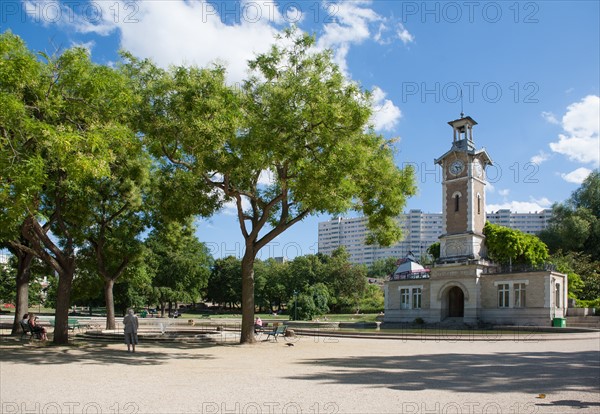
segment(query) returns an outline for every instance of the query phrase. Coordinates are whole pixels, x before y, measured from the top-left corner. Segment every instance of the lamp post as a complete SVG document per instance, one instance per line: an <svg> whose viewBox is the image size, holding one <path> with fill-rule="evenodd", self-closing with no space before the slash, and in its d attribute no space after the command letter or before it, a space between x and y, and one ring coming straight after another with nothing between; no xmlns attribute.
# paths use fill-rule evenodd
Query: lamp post
<svg viewBox="0 0 600 414"><path fill-rule="evenodd" d="M297 318L297 295L298 293L295 289L293 293L294 295L294 319L296 322Z"/></svg>

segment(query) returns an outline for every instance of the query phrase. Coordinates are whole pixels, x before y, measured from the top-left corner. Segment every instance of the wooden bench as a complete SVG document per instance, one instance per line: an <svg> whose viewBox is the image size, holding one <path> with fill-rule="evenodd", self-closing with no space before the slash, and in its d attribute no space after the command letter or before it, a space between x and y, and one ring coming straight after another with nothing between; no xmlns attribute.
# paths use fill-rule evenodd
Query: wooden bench
<svg viewBox="0 0 600 414"><path fill-rule="evenodd" d="M269 340L270 336L271 337L272 335L276 342L277 341L277 337L280 336L284 336L287 329L287 325L280 325L273 328L275 329L272 330L267 332L267 336L266 340Z"/></svg>
<svg viewBox="0 0 600 414"><path fill-rule="evenodd" d="M29 334L31 338L41 339L41 333L39 332L35 332L30 325L26 322L20 321L19 323L23 331L21 337L22 340L24 336Z"/></svg>

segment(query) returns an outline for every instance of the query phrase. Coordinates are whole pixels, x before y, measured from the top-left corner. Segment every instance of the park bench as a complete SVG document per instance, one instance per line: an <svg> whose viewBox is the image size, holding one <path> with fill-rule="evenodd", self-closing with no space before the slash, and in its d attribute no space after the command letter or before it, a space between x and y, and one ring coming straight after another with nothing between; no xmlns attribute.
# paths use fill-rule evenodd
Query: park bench
<svg viewBox="0 0 600 414"><path fill-rule="evenodd" d="M68 318L68 329L74 332L75 332L75 328L76 329L80 330L83 325L80 324L79 320L72 318ZM56 320L52 319L50 320L50 324L54 329L55 327L55 321Z"/></svg>
<svg viewBox="0 0 600 414"><path fill-rule="evenodd" d="M35 332L30 325L26 322L20 321L19 323L23 331L21 337L22 340L24 336L29 334L31 338L41 339L41 335L39 332Z"/></svg>
<svg viewBox="0 0 600 414"><path fill-rule="evenodd" d="M276 342L277 341L277 337L280 336L284 336L286 331L287 327L286 325L281 325L274 327L274 329L270 331L267 332L267 336L266 340L269 340L270 336L271 337L272 335Z"/></svg>

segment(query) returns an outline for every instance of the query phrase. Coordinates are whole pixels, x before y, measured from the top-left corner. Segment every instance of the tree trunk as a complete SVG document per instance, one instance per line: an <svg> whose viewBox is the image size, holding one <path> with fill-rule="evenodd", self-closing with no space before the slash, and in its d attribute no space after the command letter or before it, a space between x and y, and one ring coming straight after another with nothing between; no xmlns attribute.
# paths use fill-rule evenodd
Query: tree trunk
<svg viewBox="0 0 600 414"><path fill-rule="evenodd" d="M31 273L31 264L34 257L32 254L26 253L19 251L16 255L18 259L18 266L16 278L16 299L15 316L11 334L17 334L22 330L19 323L24 314L28 313L28 290Z"/></svg>
<svg viewBox="0 0 600 414"><path fill-rule="evenodd" d="M165 314L166 305L164 301L161 301L161 318L163 318Z"/></svg>
<svg viewBox="0 0 600 414"><path fill-rule="evenodd" d="M69 339L68 318L70 303L70 297L75 267L73 262L69 267L63 270L59 275L55 316L54 338L53 342L58 345L67 344Z"/></svg>
<svg viewBox="0 0 600 414"><path fill-rule="evenodd" d="M113 290L114 284L114 280L109 278L105 278L104 285L104 291L106 310L107 314L106 319L106 330L112 330L116 329L115 315L114 302Z"/></svg>
<svg viewBox="0 0 600 414"><path fill-rule="evenodd" d="M254 334L254 313L255 309L254 294L254 265L255 255L252 247L247 244L242 263L242 322L240 344L255 343L256 341Z"/></svg>

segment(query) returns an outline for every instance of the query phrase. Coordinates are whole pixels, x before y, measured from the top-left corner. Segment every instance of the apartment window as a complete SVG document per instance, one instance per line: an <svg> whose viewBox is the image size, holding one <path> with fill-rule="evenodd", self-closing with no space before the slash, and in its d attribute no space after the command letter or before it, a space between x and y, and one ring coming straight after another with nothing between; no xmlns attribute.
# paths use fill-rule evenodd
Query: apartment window
<svg viewBox="0 0 600 414"><path fill-rule="evenodd" d="M400 290L400 308L403 309L410 309L410 290L407 288L403 288L401 289Z"/></svg>
<svg viewBox="0 0 600 414"><path fill-rule="evenodd" d="M514 307L526 307L526 284L524 283L515 283L514 286Z"/></svg>
<svg viewBox="0 0 600 414"><path fill-rule="evenodd" d="M421 309L422 297L422 289L420 288L413 288L412 293L413 297L413 301L412 305L413 309Z"/></svg>
<svg viewBox="0 0 600 414"><path fill-rule="evenodd" d="M509 288L509 284L498 284L498 307L501 308L508 308L509 306L509 292L510 292Z"/></svg>

